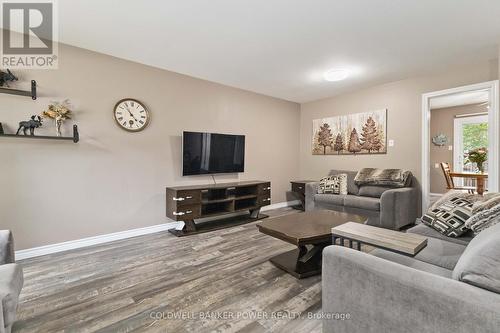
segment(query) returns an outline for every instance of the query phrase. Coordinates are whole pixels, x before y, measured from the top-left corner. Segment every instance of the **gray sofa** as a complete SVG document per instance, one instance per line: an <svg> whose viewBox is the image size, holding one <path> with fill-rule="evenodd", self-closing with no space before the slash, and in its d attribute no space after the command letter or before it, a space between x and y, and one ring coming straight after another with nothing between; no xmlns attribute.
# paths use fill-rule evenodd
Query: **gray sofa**
<svg viewBox="0 0 500 333"><path fill-rule="evenodd" d="M0 230L0 333L10 333L16 317L16 313L19 297L23 284L23 275L21 266L15 263L13 238L10 231Z"/></svg>
<svg viewBox="0 0 500 333"><path fill-rule="evenodd" d="M327 209L363 215L368 217L368 224L375 226L392 229L399 229L409 224L412 224L418 216L420 208L418 187L416 179L412 176L408 187L400 188L393 188L382 186L376 186L368 185L359 187L355 184L354 179L357 173L356 171L331 170L329 175L333 175L343 173L347 174L348 188L348 195L320 194L317 193L319 182L310 183L306 184L305 201L306 211L317 209Z"/></svg>
<svg viewBox="0 0 500 333"><path fill-rule="evenodd" d="M427 246L414 257L410 257L379 249L366 253L339 246L326 247L323 253L323 269L322 273L323 295L322 303L324 314L344 314L344 320L328 319L323 320L323 332L347 333L380 332L416 332L465 333L500 332L500 223L483 231L473 239L470 235L458 238L449 238L422 224L418 224L407 231L430 237Z"/></svg>

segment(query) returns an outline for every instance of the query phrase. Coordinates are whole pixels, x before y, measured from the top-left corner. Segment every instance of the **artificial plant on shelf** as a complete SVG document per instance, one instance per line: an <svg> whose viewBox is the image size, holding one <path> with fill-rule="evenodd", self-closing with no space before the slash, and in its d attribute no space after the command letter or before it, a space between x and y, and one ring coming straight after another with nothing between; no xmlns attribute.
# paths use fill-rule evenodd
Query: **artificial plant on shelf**
<svg viewBox="0 0 500 333"><path fill-rule="evenodd" d="M465 162L468 163L476 163L478 169L480 173L484 173L484 163L487 161L488 155L487 149L483 147L484 148L478 148L471 150L467 153L465 155Z"/></svg>
<svg viewBox="0 0 500 333"><path fill-rule="evenodd" d="M57 134L59 138L61 135L61 127L64 121L71 118L72 112L71 108L72 108L70 103L68 99L61 102L52 102L48 106L47 110L43 111L42 114L43 117L53 119L55 122Z"/></svg>

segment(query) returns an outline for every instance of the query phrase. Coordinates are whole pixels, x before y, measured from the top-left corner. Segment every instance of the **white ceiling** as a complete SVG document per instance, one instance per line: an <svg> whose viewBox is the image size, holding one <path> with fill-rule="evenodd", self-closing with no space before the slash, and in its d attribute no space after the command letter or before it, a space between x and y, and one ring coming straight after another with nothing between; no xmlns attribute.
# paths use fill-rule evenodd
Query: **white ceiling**
<svg viewBox="0 0 500 333"><path fill-rule="evenodd" d="M489 101L489 92L486 90L477 90L479 91L474 91L442 96L432 98L430 101L430 109L437 109L450 107L482 103L485 103Z"/></svg>
<svg viewBox="0 0 500 333"><path fill-rule="evenodd" d="M500 39L500 0L415 0L411 1L385 0L204 0L70 0L58 1L59 11L60 40L65 43L216 82L297 102L310 101L384 82L392 81L435 69L497 58ZM340 82L327 82L322 80L322 73L333 66L351 69L353 73L347 80Z"/></svg>

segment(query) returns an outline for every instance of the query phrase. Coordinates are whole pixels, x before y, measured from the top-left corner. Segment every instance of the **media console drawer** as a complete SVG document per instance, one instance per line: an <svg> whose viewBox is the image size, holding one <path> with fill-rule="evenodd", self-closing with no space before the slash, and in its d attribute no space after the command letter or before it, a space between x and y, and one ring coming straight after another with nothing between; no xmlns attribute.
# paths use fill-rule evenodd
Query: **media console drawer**
<svg viewBox="0 0 500 333"><path fill-rule="evenodd" d="M270 194L271 192L271 184L269 183L263 183L265 184L260 184L258 187L258 193L259 195L263 195Z"/></svg>
<svg viewBox="0 0 500 333"><path fill-rule="evenodd" d="M176 195L172 197L172 200L177 202L178 205L185 205L195 203L199 203L201 200L201 191L197 190L188 190L186 191L177 191Z"/></svg>
<svg viewBox="0 0 500 333"><path fill-rule="evenodd" d="M176 209L173 209L169 212L167 212L167 216L177 221L191 220L192 219L199 218L201 214L201 209L200 205L196 204L191 204L193 205L185 205Z"/></svg>
<svg viewBox="0 0 500 333"><path fill-rule="evenodd" d="M271 200L270 195L266 195L258 197L258 205L261 206L266 206L271 204Z"/></svg>

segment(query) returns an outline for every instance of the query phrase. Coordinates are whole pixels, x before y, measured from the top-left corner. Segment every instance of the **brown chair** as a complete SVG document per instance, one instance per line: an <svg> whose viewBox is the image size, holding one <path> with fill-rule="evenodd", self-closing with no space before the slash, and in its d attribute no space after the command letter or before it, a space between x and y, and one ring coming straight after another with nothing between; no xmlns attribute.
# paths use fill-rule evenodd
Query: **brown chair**
<svg viewBox="0 0 500 333"><path fill-rule="evenodd" d="M453 179L450 175L451 169L449 163L445 162L441 162L440 165L444 175L447 185L447 189L462 190L467 191L472 194L474 194L476 189L476 188L472 186L468 186L458 187L454 185L454 183Z"/></svg>

